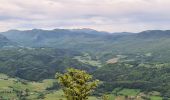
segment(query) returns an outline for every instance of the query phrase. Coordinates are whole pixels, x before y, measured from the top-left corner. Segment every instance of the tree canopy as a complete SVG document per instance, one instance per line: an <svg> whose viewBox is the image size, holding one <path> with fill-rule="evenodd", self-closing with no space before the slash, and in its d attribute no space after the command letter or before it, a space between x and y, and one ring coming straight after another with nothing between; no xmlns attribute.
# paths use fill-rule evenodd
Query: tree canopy
<svg viewBox="0 0 170 100"><path fill-rule="evenodd" d="M87 100L89 95L91 94L94 89L98 86L99 82L99 80L93 80L93 79L92 75L89 75L86 71L70 68L68 68L66 73L62 74L57 73L56 76L56 77L58 80L58 81L61 85L64 93L67 99L68 100Z"/></svg>

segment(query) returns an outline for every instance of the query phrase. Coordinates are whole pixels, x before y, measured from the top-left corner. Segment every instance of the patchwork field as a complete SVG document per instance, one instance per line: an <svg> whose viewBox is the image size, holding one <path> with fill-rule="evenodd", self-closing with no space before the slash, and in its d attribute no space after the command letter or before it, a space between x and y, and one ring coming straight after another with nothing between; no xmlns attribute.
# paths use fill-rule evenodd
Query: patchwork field
<svg viewBox="0 0 170 100"><path fill-rule="evenodd" d="M66 100L62 91L63 90L50 90L52 91L46 90L47 88L52 86L55 81L56 83L56 80L54 79L50 79L44 80L41 82L32 82L15 78L12 78L4 74L0 74L0 98L3 100L20 100L23 98L25 98L29 100ZM146 100L142 98L142 94L144 98L145 97L148 97L148 95L144 94L138 89L128 89L116 88L111 92L113 93L107 94L109 100L130 100L130 98L136 98L132 100ZM162 100L162 97L158 96L159 93L156 92L151 94L156 94L154 95L156 96L152 95L149 96L150 100ZM90 99L88 100L102 100L101 97L99 97L92 96L88 98Z"/></svg>

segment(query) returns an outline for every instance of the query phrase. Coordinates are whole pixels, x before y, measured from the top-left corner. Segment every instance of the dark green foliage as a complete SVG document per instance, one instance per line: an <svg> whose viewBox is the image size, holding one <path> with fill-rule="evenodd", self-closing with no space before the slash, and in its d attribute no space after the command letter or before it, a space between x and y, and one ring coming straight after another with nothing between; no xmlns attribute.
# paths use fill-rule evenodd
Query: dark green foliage
<svg viewBox="0 0 170 100"><path fill-rule="evenodd" d="M37 98L38 99L44 99L45 97L46 96L42 93L40 93Z"/></svg>
<svg viewBox="0 0 170 100"><path fill-rule="evenodd" d="M2 50L0 52L0 72L3 73L7 74L11 76L17 76L17 77L29 80L36 80L34 81L50 78L54 78L55 73L58 72L64 72L67 67L70 66L74 66L75 68L82 69L89 71L91 71L90 72L95 70L95 67L93 67L89 65L81 63L78 61L72 58L77 55L81 55L79 53L67 50L61 49L40 48L34 49L36 48L27 48L29 49L24 48L21 48L17 49L8 49Z"/></svg>
<svg viewBox="0 0 170 100"><path fill-rule="evenodd" d="M109 64L97 70L94 74L94 76L98 79L103 81L103 85L100 86L101 89L108 91L112 91L114 87L115 88L118 87L129 88L133 88L140 89L144 91L157 91L161 92L162 95L166 96L170 96L168 93L168 92L170 89L170 69L169 65L165 65L161 67L157 67L155 66L159 64L151 64L149 68L148 65L148 64L141 66L139 63L132 67L128 67L130 66L126 64L128 63L119 63L115 64Z"/></svg>

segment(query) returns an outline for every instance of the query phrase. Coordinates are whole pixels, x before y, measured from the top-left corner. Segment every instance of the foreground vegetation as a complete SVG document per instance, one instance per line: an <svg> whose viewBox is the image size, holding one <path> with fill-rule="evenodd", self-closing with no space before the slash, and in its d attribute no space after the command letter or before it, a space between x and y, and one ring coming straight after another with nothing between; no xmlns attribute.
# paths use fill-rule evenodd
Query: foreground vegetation
<svg viewBox="0 0 170 100"><path fill-rule="evenodd" d="M10 79L1 79L0 82L1 90L6 89L12 91L18 92L11 95L5 95L8 97L17 97L17 93L22 93L21 91L29 90L31 95L26 98L37 98L38 95L45 95L46 98L51 96L56 98L55 93L59 88L59 85L53 85L57 83L54 78L56 72L63 73L70 65L76 68L85 70L94 76L94 78L99 79L102 83L96 90L94 94L93 93L94 97L101 97L103 93L109 94L110 98L115 98L122 95L122 93L118 93L116 94L112 92L117 88L121 88L120 91L127 92L127 90L133 93L133 92L127 89L134 89L140 90L140 93L137 93L136 96L141 96L141 93L152 98L159 98L161 97L166 98L170 98L170 75L169 69L170 63L166 62L159 61L155 61L155 55L151 53L140 54L114 55L111 59L115 58L120 60L114 63L107 63L108 59L104 62L98 58L90 55L91 54L81 54L81 53L68 50L47 48L18 48L14 49L1 49L0 56L0 72L16 78ZM150 93L154 91L156 91L160 94L151 96ZM123 93L123 98L129 94ZM45 84L49 82L51 84ZM6 85L8 86L4 86L3 83ZM42 90L41 85L43 88ZM36 89L41 89L39 90Z"/></svg>
<svg viewBox="0 0 170 100"><path fill-rule="evenodd" d="M3 100L10 100L14 99L19 100L62 100L66 100L66 99L63 92L57 87L55 86L58 86L55 79L52 79L44 80L41 82L34 82L28 81L21 79L16 78L12 78L4 74L0 74L0 94L0 98ZM162 97L161 97L159 92L154 91L146 93L139 89L118 88L117 88L115 88L108 94L105 95L108 96L108 100L127 100L124 98L134 98L138 97L139 98L134 100L146 100L144 99L148 98L148 100L162 100ZM102 98L103 97L96 95L92 95L94 96L90 96L88 100L101 100Z"/></svg>
<svg viewBox="0 0 170 100"><path fill-rule="evenodd" d="M87 100L89 97L91 93L98 85L99 84L99 80L93 80L93 79L92 75L89 75L86 71L70 68L68 68L66 73L62 74L57 73L56 77L59 83L61 84L63 92L64 92L65 96L67 99L68 100Z"/></svg>

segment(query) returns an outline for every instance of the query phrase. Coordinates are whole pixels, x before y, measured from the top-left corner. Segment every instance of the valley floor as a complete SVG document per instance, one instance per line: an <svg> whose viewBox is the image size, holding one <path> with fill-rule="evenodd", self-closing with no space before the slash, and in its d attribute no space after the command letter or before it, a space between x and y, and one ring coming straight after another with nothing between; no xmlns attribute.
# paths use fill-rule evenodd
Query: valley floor
<svg viewBox="0 0 170 100"><path fill-rule="evenodd" d="M56 80L52 79L48 79L41 82L30 82L28 81L15 78L12 78L4 74L0 74L0 100L21 100L25 99L32 100L65 100L62 90L50 90L52 91L46 90L49 86L50 88ZM151 94L149 95L144 94L138 89L123 89L117 88L113 90L113 92L107 95L109 99L110 100L144 100L147 98L151 98L148 100L162 100L162 97L160 97L158 92L153 92L151 96ZM101 97L98 97L93 96L89 97L89 100L101 100Z"/></svg>

